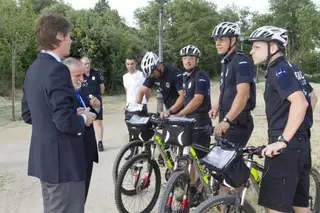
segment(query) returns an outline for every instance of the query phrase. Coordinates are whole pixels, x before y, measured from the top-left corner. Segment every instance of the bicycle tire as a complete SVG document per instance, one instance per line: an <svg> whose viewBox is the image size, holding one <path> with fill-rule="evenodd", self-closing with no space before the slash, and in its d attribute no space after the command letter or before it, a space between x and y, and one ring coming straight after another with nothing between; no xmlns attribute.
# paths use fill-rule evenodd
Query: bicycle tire
<svg viewBox="0 0 320 213"><path fill-rule="evenodd" d="M318 171L316 169L312 167L310 172L310 176L315 180L316 186L316 197L314 199L314 208L312 212L315 213L319 213L320 211L320 175Z"/></svg>
<svg viewBox="0 0 320 213"><path fill-rule="evenodd" d="M156 161L150 159L150 155L146 153L143 153L136 155L127 161L121 169L119 173L115 187L115 191L114 193L116 206L120 213L130 213L124 206L122 200L121 194L123 193L123 189L122 185L126 172L133 166L135 162L147 159L149 161L151 166L152 166L152 170L150 171L154 171L156 179L155 193L147 207L140 213L150 213L154 206L155 206L160 193L161 181L161 176L159 167Z"/></svg>
<svg viewBox="0 0 320 213"><path fill-rule="evenodd" d="M128 143L124 146L121 148L116 157L114 161L114 163L112 173L113 181L115 185L118 177L119 171L119 166L122 159L125 153L132 148L136 146L142 147L144 142L140 140L135 140Z"/></svg>
<svg viewBox="0 0 320 213"><path fill-rule="evenodd" d="M186 175L188 175L186 172L181 170L182 171L177 171L173 173L166 184L166 186L159 201L158 212L159 213L166 213L167 209L167 201L170 194L174 185L175 185L177 181L181 179L185 180L186 179ZM186 213L187 212L189 212L189 205L187 205Z"/></svg>
<svg viewBox="0 0 320 213"><path fill-rule="evenodd" d="M227 195L219 195L211 197L206 200L198 205L197 207L193 209L192 213L205 213L207 209L211 207L215 204L232 205L235 203L236 199L235 195L231 195L229 194ZM256 212L252 206L249 202L245 201L243 206L241 208L241 212L248 213L254 213Z"/></svg>

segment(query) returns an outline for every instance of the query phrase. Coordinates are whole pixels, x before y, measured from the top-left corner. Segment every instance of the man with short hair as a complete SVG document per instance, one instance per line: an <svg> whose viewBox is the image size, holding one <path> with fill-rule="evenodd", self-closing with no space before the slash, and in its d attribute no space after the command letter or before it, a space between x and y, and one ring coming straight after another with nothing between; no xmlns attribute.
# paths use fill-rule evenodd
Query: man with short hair
<svg viewBox="0 0 320 213"><path fill-rule="evenodd" d="M126 93L126 98L127 104L132 103L136 103L136 99L137 93L138 93L140 88L143 84L145 80L145 79L142 72L136 69L136 62L134 57L130 56L126 58L125 64L128 71L127 73L123 75L123 83ZM146 104L147 100L145 94L143 97L142 104Z"/></svg>
<svg viewBox="0 0 320 213"><path fill-rule="evenodd" d="M72 83L68 67L61 63L61 58L68 56L70 52L70 48L72 41L69 34L71 29L71 24L67 19L61 16L53 14L49 14L41 16L36 25L35 35L39 53L37 59L31 64L26 73L25 80L23 86L23 94L21 106L22 117L25 122L32 125L32 132L28 164L28 175L36 177L40 179L41 183L44 211L44 213L68 213L73 212L84 213L86 171L85 164L84 146L82 136L86 126L90 126L96 116L87 109L78 116L75 92Z"/></svg>
<svg viewBox="0 0 320 213"><path fill-rule="evenodd" d="M75 94L77 98L77 113L80 114L88 107L90 108L90 111L98 115L100 108L100 102L97 98L92 96L88 98L83 95L79 90L83 81L83 76L85 68L84 67L80 60L70 57L62 62L69 68L73 85L75 90ZM85 200L87 199L92 173L93 166L93 162L98 163L98 152L96 144L96 139L93 124L89 125L91 126L86 127L83 136L84 147L84 151L86 163L86 181Z"/></svg>
<svg viewBox="0 0 320 213"><path fill-rule="evenodd" d="M267 69L264 97L266 106L266 113L268 125L268 145L262 151L262 155L268 157L265 160L265 169L261 184L258 204L269 209L269 213L292 212L292 207L295 213L311 213L309 206L310 171L312 163L311 156L310 129L313 123L313 117L312 110L316 103L316 96L311 86L305 77L303 72L295 65L286 60L285 56L285 52L288 41L288 30L273 26L263 26L253 31L248 40L244 41L252 45L251 54L255 65L260 65Z"/></svg>
<svg viewBox="0 0 320 213"><path fill-rule="evenodd" d="M91 68L91 63L88 57L82 57L81 61L85 67L84 80L82 84L81 90L85 96L85 97L89 97L89 95L93 95L93 96L97 97L101 104L101 108L99 113L94 123L95 128L98 142L98 148L100 152L104 151L103 140L103 129L104 131L102 119L103 121L103 111L102 96L104 93L105 89L104 82L104 78L102 74L98 71L94 69Z"/></svg>
<svg viewBox="0 0 320 213"><path fill-rule="evenodd" d="M124 88L126 92L126 101L127 105L136 103L136 98L137 94L139 91L145 80L145 79L142 72L136 69L136 62L134 57L130 56L126 58L125 64L128 71L127 73L123 75L123 82ZM140 136L136 135L129 135L129 141L138 140ZM141 103L144 104L144 109L147 113L147 108L146 104L147 102L145 94Z"/></svg>

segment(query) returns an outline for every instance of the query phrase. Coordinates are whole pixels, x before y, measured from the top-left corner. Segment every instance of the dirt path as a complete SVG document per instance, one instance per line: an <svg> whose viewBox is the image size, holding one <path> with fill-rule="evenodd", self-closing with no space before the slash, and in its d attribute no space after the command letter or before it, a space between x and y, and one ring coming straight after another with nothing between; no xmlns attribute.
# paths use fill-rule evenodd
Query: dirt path
<svg viewBox="0 0 320 213"><path fill-rule="evenodd" d="M31 127L21 122L16 122L9 125L0 127L0 213L42 213L42 200L39 181L40 180L27 176L27 167L29 146ZM104 103L109 107L104 116L104 124L105 128L104 135L105 152L100 153L100 163L94 165L91 186L86 206L86 213L109 213L118 212L115 206L113 192L114 188L111 173L114 159L119 149L124 145L127 131L123 118L123 108L125 102L123 97L114 97ZM264 104L262 96L263 85L259 83L257 97L257 110L253 113L255 116L255 129L250 141L254 143L261 144L262 141L266 141L266 130L265 132L266 123L265 119L257 119L259 116L264 117ZM315 141L319 140L319 136L318 131L320 127L320 111L318 106L316 111L315 122L313 130ZM212 103L216 102L218 89L217 85L212 85ZM320 151L318 146L314 146L313 155L314 159L318 159ZM156 108L155 99L153 98L150 103L149 109L153 112ZM320 168L320 164L319 160L314 160L315 167ZM320 93L320 86L316 88ZM0 114L0 119L4 118ZM2 114L8 114L7 111Z"/></svg>
<svg viewBox="0 0 320 213"><path fill-rule="evenodd" d="M19 123L17 126L5 128L0 131L0 136L1 140L0 147L0 209L0 213L38 213L42 212L42 201L39 180L26 175L28 154L30 134L31 130L30 126ZM104 142L106 150L100 154L100 163L94 165L91 189L90 190L86 207L86 213L94 213L117 212L113 198L113 185L111 173L113 162L118 150L124 143L126 135L126 127L123 121L123 111L120 109L109 114L105 114L104 124L105 126L105 133Z"/></svg>

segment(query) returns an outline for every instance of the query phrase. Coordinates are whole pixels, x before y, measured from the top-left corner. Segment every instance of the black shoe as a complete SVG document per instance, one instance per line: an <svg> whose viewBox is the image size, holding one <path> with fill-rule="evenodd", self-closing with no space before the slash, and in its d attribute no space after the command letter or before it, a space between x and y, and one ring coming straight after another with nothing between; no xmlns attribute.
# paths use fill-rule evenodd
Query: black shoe
<svg viewBox="0 0 320 213"><path fill-rule="evenodd" d="M98 144L98 148L99 152L100 152L104 151L104 147L101 140L100 142L99 140Z"/></svg>

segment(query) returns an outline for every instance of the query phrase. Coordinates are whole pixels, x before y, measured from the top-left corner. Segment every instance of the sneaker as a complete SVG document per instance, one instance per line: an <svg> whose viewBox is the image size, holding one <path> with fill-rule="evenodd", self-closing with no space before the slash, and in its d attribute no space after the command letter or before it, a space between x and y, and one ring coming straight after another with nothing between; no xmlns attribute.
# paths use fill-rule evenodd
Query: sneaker
<svg viewBox="0 0 320 213"><path fill-rule="evenodd" d="M104 147L101 140L100 142L99 140L98 144L98 148L99 152L100 152L104 151Z"/></svg>

